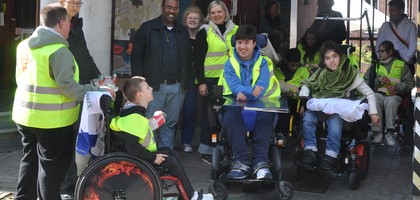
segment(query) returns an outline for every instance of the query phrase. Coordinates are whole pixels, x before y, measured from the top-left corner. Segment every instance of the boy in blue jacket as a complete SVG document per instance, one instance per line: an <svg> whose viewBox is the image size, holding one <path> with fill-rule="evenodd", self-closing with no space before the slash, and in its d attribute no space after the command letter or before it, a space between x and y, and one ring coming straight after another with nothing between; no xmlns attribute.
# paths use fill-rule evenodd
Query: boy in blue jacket
<svg viewBox="0 0 420 200"><path fill-rule="evenodd" d="M228 178L233 179L243 179L253 174L257 179L271 179L273 174L269 171L268 160L268 154L270 137L273 130L273 113L266 112L246 111L242 111L241 107L229 106L225 106L223 112L223 125L228 135L233 155L233 162L231 170L228 174ZM236 31L235 39L236 37L234 55L225 63L222 81L224 89L224 95L231 95L235 96L237 101L252 101L264 98L273 100L278 102L280 91L279 83L273 74L273 69L267 60L260 53L260 49L257 45L255 26L250 25L243 25ZM246 131L253 131L251 138L253 145L252 159L248 151L248 146L245 135ZM253 119L251 123L243 123L248 119Z"/></svg>

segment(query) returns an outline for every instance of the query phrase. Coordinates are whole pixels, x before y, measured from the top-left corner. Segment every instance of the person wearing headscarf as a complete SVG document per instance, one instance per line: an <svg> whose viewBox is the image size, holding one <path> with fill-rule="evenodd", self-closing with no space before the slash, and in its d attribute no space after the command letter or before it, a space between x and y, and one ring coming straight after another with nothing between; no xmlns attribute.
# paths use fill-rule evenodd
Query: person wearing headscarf
<svg viewBox="0 0 420 200"><path fill-rule="evenodd" d="M323 67L315 72L312 76L307 79L302 81L302 86L299 95L300 97L330 99L334 98L349 99L351 91L355 89L367 98L369 107L369 114L373 123L378 123L379 119L376 104L376 99L373 91L364 81L355 67L349 64L349 61L341 51L338 43L331 41L326 41L321 50L322 63ZM325 153L319 165L319 170L330 171L336 165L337 159L340 149L340 142L343 125L344 120L336 113L325 113L329 116L326 120L328 128L328 133ZM318 151L317 147L316 128L319 120L316 111L306 110L303 117L303 124L302 128L304 140L304 154L302 160L303 165L310 166L314 166L316 162L316 155Z"/></svg>

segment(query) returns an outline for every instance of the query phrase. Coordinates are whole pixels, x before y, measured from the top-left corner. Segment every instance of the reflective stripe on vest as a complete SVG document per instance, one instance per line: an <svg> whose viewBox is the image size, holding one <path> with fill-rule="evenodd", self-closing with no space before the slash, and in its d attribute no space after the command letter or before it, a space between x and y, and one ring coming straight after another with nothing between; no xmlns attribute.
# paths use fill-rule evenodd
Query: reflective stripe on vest
<svg viewBox="0 0 420 200"><path fill-rule="evenodd" d="M154 137L153 132L150 128L148 119L136 113L135 113L122 117L116 117L111 121L110 128L115 131L120 132L124 132L135 136L139 138L139 144L140 144L144 147L151 152L156 152L157 150L157 146Z"/></svg>
<svg viewBox="0 0 420 200"><path fill-rule="evenodd" d="M259 77L260 73L259 73L263 58L267 61L268 66L270 75L268 88L267 89L264 94L262 98L264 98L276 100L280 97L280 89L279 84L277 80L274 75L272 62L267 59L266 59L262 56L260 56L254 64L252 75L252 88L255 85ZM222 76L221 81L220 79L219 84L223 85L223 95L230 95L233 93L232 92L228 85L224 76ZM240 69L240 65L233 56L229 59L234 69L236 74L239 78L241 81Z"/></svg>
<svg viewBox="0 0 420 200"><path fill-rule="evenodd" d="M380 65L377 72L377 76L384 76L388 77L391 83L391 85L394 85L401 82L402 75L404 68L405 64L404 61L397 59L392 63L392 64L390 72L388 73L386 68L382 65ZM377 90L386 93L388 96L389 94L387 87L391 86L389 85L381 85Z"/></svg>
<svg viewBox="0 0 420 200"><path fill-rule="evenodd" d="M49 59L51 55L61 48L67 48L64 44L58 44L50 45L35 49L28 48L28 40L24 40L18 45L17 52L16 79L17 84L12 119L17 123L26 126L38 128L57 128L72 125L78 118L79 107L78 102L62 94L54 80L50 76L50 68ZM74 79L77 83L79 79L79 73L77 64L74 60Z"/></svg>
<svg viewBox="0 0 420 200"><path fill-rule="evenodd" d="M204 63L204 74L205 78L219 78L223 72L224 65L230 56L233 55L233 47L229 44L231 44L231 37L236 33L237 28L239 27L235 25L231 32L227 33L226 38L222 38L222 36L220 36L214 31L213 27L210 27L207 32L207 36L206 41L207 39L208 48L206 56Z"/></svg>

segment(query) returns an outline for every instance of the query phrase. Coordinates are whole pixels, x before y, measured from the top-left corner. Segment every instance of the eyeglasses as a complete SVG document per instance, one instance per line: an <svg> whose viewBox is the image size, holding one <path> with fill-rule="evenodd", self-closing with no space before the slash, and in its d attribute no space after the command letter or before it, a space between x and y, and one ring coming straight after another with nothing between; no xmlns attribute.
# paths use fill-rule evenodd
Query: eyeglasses
<svg viewBox="0 0 420 200"><path fill-rule="evenodd" d="M175 11L173 12L178 12L179 11L179 7L165 6L165 9Z"/></svg>
<svg viewBox="0 0 420 200"><path fill-rule="evenodd" d="M67 4L74 6L72 7L76 7L80 8L83 4L83 2L77 2L71 1L67 1L66 0Z"/></svg>
<svg viewBox="0 0 420 200"><path fill-rule="evenodd" d="M195 21L199 21L199 18L195 17L188 17L187 20Z"/></svg>

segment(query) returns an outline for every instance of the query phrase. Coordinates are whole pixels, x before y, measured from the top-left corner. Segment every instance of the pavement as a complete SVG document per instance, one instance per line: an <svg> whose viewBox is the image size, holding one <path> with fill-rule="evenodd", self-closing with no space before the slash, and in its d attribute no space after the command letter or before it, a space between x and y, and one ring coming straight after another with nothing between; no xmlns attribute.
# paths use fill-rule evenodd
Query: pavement
<svg viewBox="0 0 420 200"><path fill-rule="evenodd" d="M412 156L400 155L399 147L375 146L371 146L371 161L368 175L357 190L350 190L348 187L348 178L347 174L340 174L333 178L331 183L325 193L313 193L301 191L294 191L293 199L300 200L354 200L404 200L413 199L412 192ZM204 189L206 191L211 182L209 178L210 165L201 161L201 156L195 151L198 149L199 137L198 133L193 142L194 153L184 153L181 148L179 134L176 136L176 145L175 149L179 152L184 165L193 185L196 190ZM3 151L0 145L0 199L11 199L17 183L17 178L19 166L19 162L22 156L21 147L18 145L11 150ZM252 187L247 186L230 188L229 193L229 199L234 200L247 200L272 199L272 191L262 187ZM294 177L289 174L292 170L293 166L291 156L285 155L283 161L283 166L285 174L285 179L291 181Z"/></svg>

